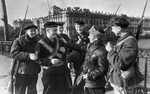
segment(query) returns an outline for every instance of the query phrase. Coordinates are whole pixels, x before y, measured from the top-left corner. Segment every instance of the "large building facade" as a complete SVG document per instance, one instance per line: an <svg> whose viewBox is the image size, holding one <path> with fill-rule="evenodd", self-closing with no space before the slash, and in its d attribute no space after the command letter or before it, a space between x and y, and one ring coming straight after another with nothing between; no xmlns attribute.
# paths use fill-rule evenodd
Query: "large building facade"
<svg viewBox="0 0 150 94"><path fill-rule="evenodd" d="M77 32L75 32L74 23L79 20L85 21L86 23L86 28L84 28L88 31L89 28L94 25L97 27L100 27L105 28L109 25L110 21L111 18L114 17L114 14L107 13L101 12L96 12L98 11L92 12L88 9L82 9L79 7L73 7L75 8L68 7L64 9L61 8L55 5L50 8L50 10L48 16L44 17L43 17L32 19L33 23L37 25L38 26L38 30L41 35L44 34L44 26L43 28L44 23L48 21L63 22L64 24L64 33L68 34L70 36ZM140 20L140 17L128 17L129 20L131 24L130 23L130 28L134 34L137 30L137 26ZM150 18L145 18L143 22L143 26L142 31L150 31ZM111 29L108 29L105 34L106 34L107 37L114 37L114 35L111 31ZM119 16L121 15L117 15L115 16Z"/></svg>

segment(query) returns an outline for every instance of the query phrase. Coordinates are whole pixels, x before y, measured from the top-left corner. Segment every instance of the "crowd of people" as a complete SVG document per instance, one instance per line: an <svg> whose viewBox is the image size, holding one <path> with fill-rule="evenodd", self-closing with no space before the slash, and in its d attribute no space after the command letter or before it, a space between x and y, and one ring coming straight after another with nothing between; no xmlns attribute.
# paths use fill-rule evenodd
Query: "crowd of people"
<svg viewBox="0 0 150 94"><path fill-rule="evenodd" d="M14 40L11 49L11 57L15 60L19 61L19 65L17 69L17 73L15 76L15 94L37 94L37 90L36 87L38 78L38 74L42 68L43 72L42 78L43 90L43 94L106 94L106 83L110 83L113 88L115 94L134 94L134 89L139 83L134 75L136 70L138 70L138 65L137 61L138 55L138 46L137 41L131 33L130 33L128 28L130 24L127 18L120 16L122 17L116 17L113 22L111 26L112 31L115 35L120 37L115 45L113 45L109 42L105 45L102 40L103 40L105 32L104 32L103 28L99 28L93 25L87 32L85 29L86 23L83 21L76 21L75 26L76 34L70 37L63 33L63 23L51 22L47 22L43 25L46 32L45 37L39 38L36 33L37 26L32 24L25 27L25 34Z"/></svg>

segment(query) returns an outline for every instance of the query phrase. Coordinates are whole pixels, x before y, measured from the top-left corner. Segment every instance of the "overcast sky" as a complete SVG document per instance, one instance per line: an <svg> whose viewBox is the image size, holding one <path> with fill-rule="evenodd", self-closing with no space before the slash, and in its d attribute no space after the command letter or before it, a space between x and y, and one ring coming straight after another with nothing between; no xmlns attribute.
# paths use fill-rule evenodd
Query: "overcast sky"
<svg viewBox="0 0 150 94"><path fill-rule="evenodd" d="M141 17L144 7L146 0L48 0L50 5L51 6L55 5L61 7L61 8L72 7L76 7L87 8L91 10L89 11L96 11L96 10L101 12L101 11L105 12L114 13L119 5L121 4L120 10L119 8L117 15L118 14L126 14L129 16L136 16ZM47 16L48 14L48 7L47 0L5 0L7 11L8 23L12 25L13 20L16 19L20 18L23 19L24 17L27 5L29 4L28 12L27 14L27 18L33 18ZM144 15L150 17L150 0L147 5L146 11ZM0 3L0 18L2 18L2 6ZM3 23L0 19L0 25L3 25Z"/></svg>

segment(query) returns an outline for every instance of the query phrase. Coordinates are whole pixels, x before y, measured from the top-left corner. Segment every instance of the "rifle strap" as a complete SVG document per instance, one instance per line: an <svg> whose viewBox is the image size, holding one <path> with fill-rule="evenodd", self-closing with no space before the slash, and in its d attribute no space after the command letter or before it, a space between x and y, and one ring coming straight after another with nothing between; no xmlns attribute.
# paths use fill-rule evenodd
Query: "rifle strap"
<svg viewBox="0 0 150 94"><path fill-rule="evenodd" d="M130 39L135 39L133 40L137 41L135 37L131 36L128 36L128 37L121 41L117 43L115 47L117 48L118 47L122 44L127 40ZM113 66L111 67L114 69L117 67ZM119 51L118 50L118 52L119 52ZM136 56L135 55L135 57L136 57Z"/></svg>
<svg viewBox="0 0 150 94"><path fill-rule="evenodd" d="M131 38L134 38L132 39L136 40L135 37L131 36L128 36L128 37L117 43L116 46L117 47L124 43L125 41Z"/></svg>

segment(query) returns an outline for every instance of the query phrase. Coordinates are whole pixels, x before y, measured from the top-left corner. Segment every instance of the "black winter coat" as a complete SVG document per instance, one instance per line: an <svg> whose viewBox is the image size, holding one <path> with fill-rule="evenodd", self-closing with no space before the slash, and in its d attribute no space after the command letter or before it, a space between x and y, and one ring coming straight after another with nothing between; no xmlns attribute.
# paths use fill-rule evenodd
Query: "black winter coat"
<svg viewBox="0 0 150 94"><path fill-rule="evenodd" d="M34 62L34 61L30 59L29 54L30 53L34 53L35 47L39 39L40 38L36 37L33 39L32 39L26 34L24 35L23 35L15 40L14 40L12 45L10 54L12 55L10 56L16 60L19 60L20 64L19 65L18 73L23 74L36 74L40 72L40 66Z"/></svg>
<svg viewBox="0 0 150 94"><path fill-rule="evenodd" d="M40 64L45 67L48 67L48 69L44 69L44 73L49 74L64 74L66 70L66 64L64 63L67 63L63 61L65 61L65 53L63 53L58 50L58 51L62 56L62 58L60 58L56 56L54 56L54 58L58 58L62 60L64 64L60 66L54 67L52 66L51 59L47 58L52 55L53 52L49 51L44 45L39 42L38 42L35 50L38 54L38 58L39 58L36 62ZM40 40L44 41L46 44L50 45L53 49L56 49L56 40L55 38L54 42L49 39L49 38L45 36L43 39ZM59 50L62 46L63 48L63 43L59 40Z"/></svg>
<svg viewBox="0 0 150 94"><path fill-rule="evenodd" d="M89 43L87 47L81 47L77 44L69 43L68 41L67 46L68 47L69 47L75 50L82 52L86 52L85 58L84 62L82 66L83 68L82 72L85 74L88 74L88 79L85 79L85 87L92 88L97 88L104 87L106 82L105 80L105 76L107 72L108 68L107 52L105 48L105 47L101 41L97 41L93 43Z"/></svg>

